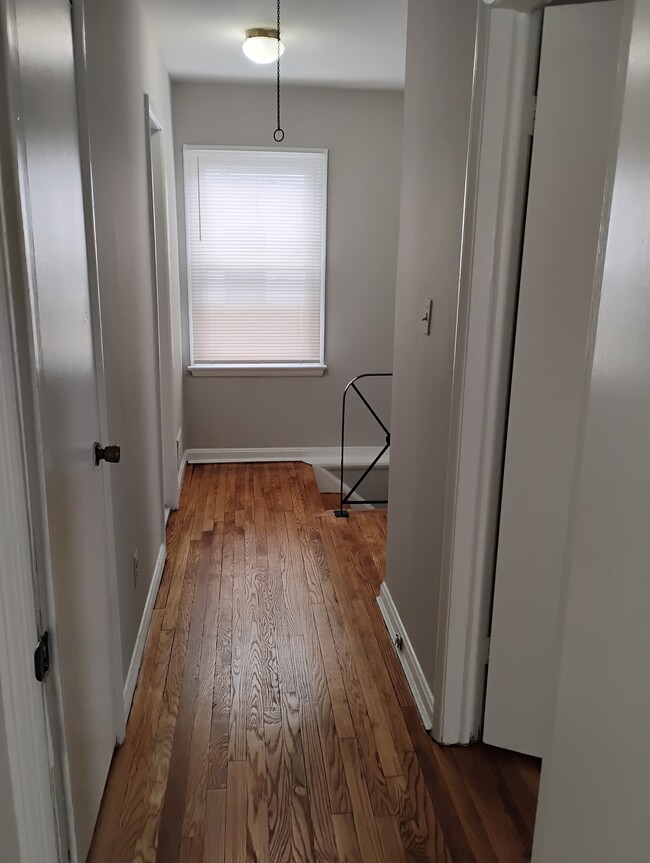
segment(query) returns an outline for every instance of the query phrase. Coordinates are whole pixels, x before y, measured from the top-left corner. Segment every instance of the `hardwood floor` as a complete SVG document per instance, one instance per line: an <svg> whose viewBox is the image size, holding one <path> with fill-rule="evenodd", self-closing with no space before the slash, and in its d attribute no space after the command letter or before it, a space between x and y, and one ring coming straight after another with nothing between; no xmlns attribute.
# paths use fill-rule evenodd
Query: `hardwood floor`
<svg viewBox="0 0 650 863"><path fill-rule="evenodd" d="M519 863L530 858L539 776L539 762L482 745L447 749L434 744L425 733L375 600L384 573L386 511L354 511L348 520L333 517L331 496L320 496L310 466L291 464L188 466L178 512L171 514L168 526L168 558L154 612L125 741L114 756L89 859L93 863L236 863L406 863Z"/></svg>

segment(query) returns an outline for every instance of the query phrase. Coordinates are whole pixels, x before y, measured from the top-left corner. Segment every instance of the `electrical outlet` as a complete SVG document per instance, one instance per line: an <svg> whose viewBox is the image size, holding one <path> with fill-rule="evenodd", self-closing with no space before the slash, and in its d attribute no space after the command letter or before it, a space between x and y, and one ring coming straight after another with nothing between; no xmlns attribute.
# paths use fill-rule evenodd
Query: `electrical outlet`
<svg viewBox="0 0 650 863"><path fill-rule="evenodd" d="M176 449L177 463L177 467L180 467L181 459L181 430L179 430L176 440Z"/></svg>
<svg viewBox="0 0 650 863"><path fill-rule="evenodd" d="M140 571L139 557L138 550L136 549L133 556L133 572L134 588L137 588L139 579Z"/></svg>
<svg viewBox="0 0 650 863"><path fill-rule="evenodd" d="M394 637L394 644L397 650L401 651L403 648L403 639L401 635L402 634L396 633Z"/></svg>

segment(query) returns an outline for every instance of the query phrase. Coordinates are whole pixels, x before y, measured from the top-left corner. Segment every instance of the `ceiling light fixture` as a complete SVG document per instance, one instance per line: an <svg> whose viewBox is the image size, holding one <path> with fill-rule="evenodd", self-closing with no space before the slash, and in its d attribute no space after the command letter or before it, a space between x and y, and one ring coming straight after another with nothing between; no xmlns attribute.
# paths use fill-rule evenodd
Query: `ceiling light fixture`
<svg viewBox="0 0 650 863"><path fill-rule="evenodd" d="M247 58L256 63L261 64L268 64L277 61L278 57L282 55L284 51L284 45L278 37L278 29L254 28L246 31L245 35L246 37L242 47L243 52Z"/></svg>

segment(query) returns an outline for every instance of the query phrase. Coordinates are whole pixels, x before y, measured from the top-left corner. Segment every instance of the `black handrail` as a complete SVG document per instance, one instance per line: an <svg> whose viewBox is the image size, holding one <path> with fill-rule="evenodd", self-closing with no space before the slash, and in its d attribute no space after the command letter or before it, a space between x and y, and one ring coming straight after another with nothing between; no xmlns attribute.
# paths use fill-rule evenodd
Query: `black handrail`
<svg viewBox="0 0 650 863"><path fill-rule="evenodd" d="M373 469L390 446L390 431L357 387L356 382L363 378L374 377L392 377L394 373L366 373L357 376L347 384L343 393L342 408L341 437L340 489L340 504L339 509L335 511L335 516L347 518L349 513L344 509L344 505L379 504L387 504L388 500L374 500L352 501L351 497L364 480ZM347 394L351 387L354 390L373 417L386 434L386 443L376 457L344 497L344 478L345 424Z"/></svg>

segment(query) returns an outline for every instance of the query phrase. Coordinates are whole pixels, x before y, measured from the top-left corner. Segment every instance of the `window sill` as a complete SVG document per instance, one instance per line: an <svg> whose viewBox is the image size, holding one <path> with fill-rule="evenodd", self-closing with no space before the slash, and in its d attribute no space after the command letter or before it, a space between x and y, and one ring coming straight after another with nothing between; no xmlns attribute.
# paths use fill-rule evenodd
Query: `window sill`
<svg viewBox="0 0 650 863"><path fill-rule="evenodd" d="M323 364L290 364L268 365L251 365L224 364L222 365L189 365L188 370L190 375L198 377L281 377L306 376L322 376L328 368Z"/></svg>

